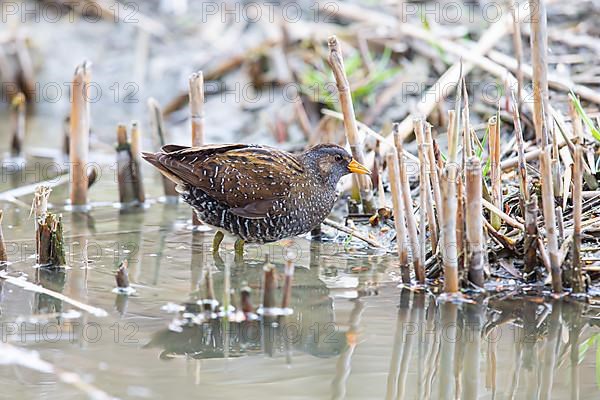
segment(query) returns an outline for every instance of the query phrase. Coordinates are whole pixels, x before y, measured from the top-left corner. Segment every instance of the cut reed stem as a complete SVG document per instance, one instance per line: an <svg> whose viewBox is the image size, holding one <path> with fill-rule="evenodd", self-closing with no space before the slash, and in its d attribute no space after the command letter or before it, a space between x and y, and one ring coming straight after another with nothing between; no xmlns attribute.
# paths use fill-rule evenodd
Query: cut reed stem
<svg viewBox="0 0 600 400"><path fill-rule="evenodd" d="M520 206L522 211L522 215L525 215L525 205L529 200L529 193L527 171L526 167L527 165L524 150L524 142L520 119L519 108L519 104L515 98L514 91L511 90L511 95L513 123L515 132L518 156L518 170L519 176L520 198Z"/></svg>
<svg viewBox="0 0 600 400"><path fill-rule="evenodd" d="M440 208L442 203L441 198L441 193L439 173L436 160L435 153L432 136L432 128L430 124L426 122L425 127L425 143L427 151L427 156L428 168L430 175L434 201L437 211L438 219L441 214L441 210Z"/></svg>
<svg viewBox="0 0 600 400"><path fill-rule="evenodd" d="M192 74L189 79L189 94L190 110L191 132L191 142L193 147L202 146L205 140L204 127L204 80L202 71ZM195 212L192 212L192 224L195 226L202 225L202 223Z"/></svg>
<svg viewBox="0 0 600 400"><path fill-rule="evenodd" d="M573 237L572 260L573 271L572 282L574 293L583 293L585 290L582 273L581 250L582 215L582 182L583 174L582 161L583 151L581 143L577 143L576 146L573 173L573 190L572 194L573 206Z"/></svg>
<svg viewBox="0 0 600 400"><path fill-rule="evenodd" d="M123 124L119 124L117 127L117 145L116 149L117 157L117 172L119 195L119 201L124 206L128 205L137 200L133 183L134 180L132 166L132 161L131 146L128 139L127 127Z"/></svg>
<svg viewBox="0 0 600 400"><path fill-rule="evenodd" d="M49 187L41 185L36 188L32 207L35 218L36 232L36 260L38 265L47 267L58 266L62 266L66 264L62 222L61 217L47 211L48 204L48 200L51 190Z"/></svg>
<svg viewBox="0 0 600 400"><path fill-rule="evenodd" d="M153 133L153 137L155 137L160 148L166 144L166 132L163 119L163 113L158 102L154 98L150 98L147 102L150 113L150 123ZM175 189L176 185L175 183L161 174L163 185L165 195L168 201L177 201L179 195Z"/></svg>
<svg viewBox="0 0 600 400"><path fill-rule="evenodd" d="M22 157L23 143L25 138L26 122L26 99L24 93L19 93L14 96L11 102L12 135L11 152L11 157Z"/></svg>
<svg viewBox="0 0 600 400"><path fill-rule="evenodd" d="M133 121L131 128L131 142L130 147L132 162L132 175L133 181L132 183L136 199L141 204L145 202L145 194L141 169L142 162L141 161L141 132L138 121Z"/></svg>
<svg viewBox="0 0 600 400"><path fill-rule="evenodd" d="M534 280L535 267L537 266L538 230L537 221L539 210L538 212L537 196L531 196L528 201L525 202L525 226L524 249L524 276L526 281L530 282Z"/></svg>
<svg viewBox="0 0 600 400"><path fill-rule="evenodd" d="M491 196L493 205L502 211L502 195L501 178L500 159L501 151L500 132L498 120L496 116L492 116L488 121L489 149L490 167ZM501 220L497 214L492 213L490 221L495 230L499 230L501 226Z"/></svg>
<svg viewBox="0 0 600 400"><path fill-rule="evenodd" d="M89 148L90 116L90 92L91 64L85 60L81 65L77 66L74 76L71 89L71 105L70 126L69 145L70 167L70 180L71 188L70 195L71 205L75 210L87 207L87 195L88 187L87 164Z"/></svg>
<svg viewBox="0 0 600 400"><path fill-rule="evenodd" d="M395 123L393 126L393 132L399 165L402 200L408 231L407 232L411 248L412 259L416 278L420 284L425 284L425 279L424 266L419 257L420 251L417 229L417 225L414 213L409 182L407 172L407 166L403 154L403 140L399 131L399 124Z"/></svg>
<svg viewBox="0 0 600 400"><path fill-rule="evenodd" d="M406 240L405 219L401 195L401 183L397 153L394 151L387 154L387 163L391 193L392 197L394 221L396 233L396 240L402 279L403 283L409 285L410 283L410 272L408 268L408 256L406 246Z"/></svg>
<svg viewBox="0 0 600 400"><path fill-rule="evenodd" d="M433 172L428 161L430 149L426 140L424 128L427 123L421 119L416 119L415 133L417 138L420 176L420 185L423 185L423 198L421 203L421 207L425 206L427 213L428 224L430 232L431 245L433 254L436 254L438 243L438 223L434 208L432 190L432 176ZM422 227L423 232L421 236L422 250L422 262L425 263L425 244L424 233L425 227Z"/></svg>
<svg viewBox="0 0 600 400"><path fill-rule="evenodd" d="M561 268L559 264L559 250L558 235L556 226L554 194L549 150L547 146L542 151L540 155L540 165L543 212L547 238L552 280L552 287L554 292L558 293L562 292L562 285Z"/></svg>
<svg viewBox="0 0 600 400"><path fill-rule="evenodd" d="M457 147L456 116L454 109L448 112L449 119L448 128L448 158L442 174L442 216L441 221L443 246L444 288L444 292L449 293L457 293L459 289L458 270L458 261L456 229L457 197L456 199L456 184L458 177L458 166L456 162Z"/></svg>
<svg viewBox="0 0 600 400"><path fill-rule="evenodd" d="M329 56L328 60L333 72L336 82L339 95L340 104L344 118L344 124L346 137L350 146L351 152L355 160L364 165L365 159L362 146L359 139L358 131L349 83L346 74L340 45L335 35L328 38L329 52ZM375 211L374 203L371 185L367 175L360 175L357 177L359 185L361 199L365 213L371 213Z"/></svg>
<svg viewBox="0 0 600 400"><path fill-rule="evenodd" d="M3 210L0 210L0 269L1 269L5 266L8 261L8 259L5 242L4 241L4 237L2 227L3 214Z"/></svg>
<svg viewBox="0 0 600 400"><path fill-rule="evenodd" d="M547 20L545 0L529 0L531 32L530 39L533 74L532 78L533 88L533 107L534 113L533 117L536 136L536 142L538 147L547 146L549 142L544 126L544 121L551 121L550 117L545 115L548 110L548 92L547 69Z"/></svg>
<svg viewBox="0 0 600 400"><path fill-rule="evenodd" d="M121 263L119 267L115 273L115 277L117 288L124 289L129 288L130 286L128 271L128 262L125 258Z"/></svg>
<svg viewBox="0 0 600 400"><path fill-rule="evenodd" d="M480 161L477 157L473 156L468 158L466 164L466 225L468 278L476 287L484 287L484 273L483 266L484 262L483 251L483 210L481 201L482 199L482 173Z"/></svg>
<svg viewBox="0 0 600 400"><path fill-rule="evenodd" d="M263 268L264 275L263 290L263 310L266 314L266 310L276 307L275 294L277 283L276 269L274 264L270 263L267 258L267 260Z"/></svg>
<svg viewBox="0 0 600 400"><path fill-rule="evenodd" d="M284 281L282 303L281 308L284 309L289 307L291 301L292 285L295 266L294 268L294 262L290 260L286 260L284 272L285 276Z"/></svg>

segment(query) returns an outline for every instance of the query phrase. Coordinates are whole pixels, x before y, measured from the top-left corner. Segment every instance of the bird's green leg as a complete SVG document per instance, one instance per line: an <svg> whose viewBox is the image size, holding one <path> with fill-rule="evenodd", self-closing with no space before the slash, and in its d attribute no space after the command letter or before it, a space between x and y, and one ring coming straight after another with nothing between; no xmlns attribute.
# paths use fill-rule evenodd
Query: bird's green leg
<svg viewBox="0 0 600 400"><path fill-rule="evenodd" d="M237 239L234 245L235 255L235 260L236 262L243 261L243 257L244 247L245 241L242 239Z"/></svg>
<svg viewBox="0 0 600 400"><path fill-rule="evenodd" d="M224 236L223 232L219 231L217 231L213 239L213 243L212 247L213 255L218 255L219 250L222 240L223 242Z"/></svg>

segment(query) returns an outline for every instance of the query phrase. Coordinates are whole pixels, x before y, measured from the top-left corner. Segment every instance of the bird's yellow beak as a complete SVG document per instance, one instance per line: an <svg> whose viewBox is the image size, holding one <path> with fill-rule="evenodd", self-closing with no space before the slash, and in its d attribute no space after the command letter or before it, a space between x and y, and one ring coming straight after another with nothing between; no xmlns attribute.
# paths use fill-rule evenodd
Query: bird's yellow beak
<svg viewBox="0 0 600 400"><path fill-rule="evenodd" d="M370 174L371 172L370 170L358 162L356 160L352 159L348 166L348 168L351 173L364 174Z"/></svg>

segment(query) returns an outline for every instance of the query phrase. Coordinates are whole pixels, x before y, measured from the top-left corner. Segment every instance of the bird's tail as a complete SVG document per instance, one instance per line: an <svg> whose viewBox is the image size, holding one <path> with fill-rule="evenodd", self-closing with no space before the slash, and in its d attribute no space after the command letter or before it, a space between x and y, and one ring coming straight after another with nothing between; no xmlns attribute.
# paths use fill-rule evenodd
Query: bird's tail
<svg viewBox="0 0 600 400"><path fill-rule="evenodd" d="M155 167L166 177L178 185L184 186L185 182L166 167L161 161L160 157L166 154L162 152L153 153L149 152L141 152L142 158L151 164Z"/></svg>

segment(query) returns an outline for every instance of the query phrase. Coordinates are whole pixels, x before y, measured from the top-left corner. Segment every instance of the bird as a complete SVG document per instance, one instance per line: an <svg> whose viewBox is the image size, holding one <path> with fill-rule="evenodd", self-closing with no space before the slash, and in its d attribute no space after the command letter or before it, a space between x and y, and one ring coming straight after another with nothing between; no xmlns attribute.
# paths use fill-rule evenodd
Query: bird
<svg viewBox="0 0 600 400"><path fill-rule="evenodd" d="M222 144L193 147L172 144L163 146L159 152L142 152L142 158L158 169L164 176L176 183L176 189L186 203L192 207L200 220L218 229L213 242L213 253L217 254L224 236L222 229L237 237L235 245L236 254L243 252L244 243L269 243L307 233L321 224L331 211L337 198L336 185L343 176L351 173L370 174L369 169L355 160L343 147L333 144L319 144L299 154L294 154L268 146L248 144Z"/></svg>

